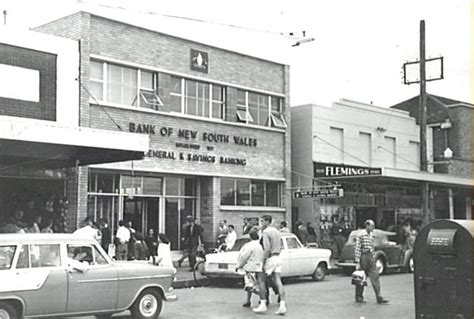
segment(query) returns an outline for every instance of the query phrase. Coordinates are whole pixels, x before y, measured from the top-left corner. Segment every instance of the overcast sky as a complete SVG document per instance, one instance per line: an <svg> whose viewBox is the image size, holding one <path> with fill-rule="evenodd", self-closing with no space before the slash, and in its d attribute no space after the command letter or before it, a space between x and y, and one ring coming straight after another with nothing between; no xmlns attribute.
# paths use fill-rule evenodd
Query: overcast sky
<svg viewBox="0 0 474 319"><path fill-rule="evenodd" d="M1 0L0 10L8 10L7 26L14 28L30 28L80 10L98 13L170 34L233 50L291 65L290 105L310 103L329 106L332 102L345 98L386 107L419 94L418 85L405 86L402 82L401 68L404 62L419 59L419 22L423 19L426 24L426 47L427 57L444 57L445 63L444 75L445 79L428 83L427 89L429 93L472 103L472 19L473 13L471 0L255 0L100 0ZM312 37L316 40L292 47L299 39ZM201 20L205 22L194 21L186 18Z"/></svg>

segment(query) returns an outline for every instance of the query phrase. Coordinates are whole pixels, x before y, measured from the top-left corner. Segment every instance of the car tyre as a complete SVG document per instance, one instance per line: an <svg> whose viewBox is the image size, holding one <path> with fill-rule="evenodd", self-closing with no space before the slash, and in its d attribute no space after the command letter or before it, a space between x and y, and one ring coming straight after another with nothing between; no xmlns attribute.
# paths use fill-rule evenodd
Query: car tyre
<svg viewBox="0 0 474 319"><path fill-rule="evenodd" d="M384 274L386 270L386 266L384 258L379 256L375 261L376 268L379 275L380 275Z"/></svg>
<svg viewBox="0 0 474 319"><path fill-rule="evenodd" d="M316 267L316 268L313 274L312 275L312 280L317 281L323 281L327 273L327 268L325 264L321 263Z"/></svg>
<svg viewBox="0 0 474 319"><path fill-rule="evenodd" d="M16 308L14 306L7 302L0 301L0 318L13 319L17 319L19 318L18 315Z"/></svg>
<svg viewBox="0 0 474 319"><path fill-rule="evenodd" d="M408 262L408 271L409 273L413 273L414 272L415 264L414 266L414 261L413 257L410 257L409 261Z"/></svg>
<svg viewBox="0 0 474 319"><path fill-rule="evenodd" d="M137 319L157 319L161 311L163 302L162 297L159 292L155 289L145 289L139 296L132 306L130 310L131 310L132 318Z"/></svg>

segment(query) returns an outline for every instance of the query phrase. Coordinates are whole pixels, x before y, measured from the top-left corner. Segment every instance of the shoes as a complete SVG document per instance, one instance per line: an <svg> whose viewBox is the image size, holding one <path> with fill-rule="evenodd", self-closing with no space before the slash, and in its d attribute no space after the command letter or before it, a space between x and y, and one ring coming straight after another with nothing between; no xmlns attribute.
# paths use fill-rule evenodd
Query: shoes
<svg viewBox="0 0 474 319"><path fill-rule="evenodd" d="M388 304L389 302L389 301L383 298L379 298L377 301L378 304Z"/></svg>
<svg viewBox="0 0 474 319"><path fill-rule="evenodd" d="M359 303L366 303L366 301L362 299L356 299L356 302Z"/></svg>
<svg viewBox="0 0 474 319"><path fill-rule="evenodd" d="M253 309L254 312L257 313L265 313L267 310L267 306L265 302L260 302L258 307Z"/></svg>
<svg viewBox="0 0 474 319"><path fill-rule="evenodd" d="M248 308L252 305L251 304L250 302L247 302L242 305L242 306L246 308Z"/></svg>
<svg viewBox="0 0 474 319"><path fill-rule="evenodd" d="M282 300L280 303L279 309L274 313L277 315L284 315L287 311L285 304L284 300L283 302Z"/></svg>

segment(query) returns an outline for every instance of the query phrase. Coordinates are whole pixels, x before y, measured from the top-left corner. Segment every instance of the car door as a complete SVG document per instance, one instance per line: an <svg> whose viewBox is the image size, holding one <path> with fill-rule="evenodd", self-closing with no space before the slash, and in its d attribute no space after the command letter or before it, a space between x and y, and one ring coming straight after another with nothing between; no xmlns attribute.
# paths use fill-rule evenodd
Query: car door
<svg viewBox="0 0 474 319"><path fill-rule="evenodd" d="M26 312L26 316L50 315L64 313L66 309L67 296L64 292L67 286L67 275L65 265L61 265L61 255L60 244L43 244L37 245L33 244L31 245L22 245L20 251L14 272L13 271L16 294L22 298L27 303Z"/></svg>
<svg viewBox="0 0 474 319"><path fill-rule="evenodd" d="M306 275L312 272L310 269L310 265L311 265L307 251L298 240L296 237L286 237L286 242L288 249L290 264L290 272L292 276L297 276Z"/></svg>
<svg viewBox="0 0 474 319"><path fill-rule="evenodd" d="M118 293L118 278L116 269L102 254L94 245L68 245L67 248L69 262L68 271L68 294L67 311L68 313L112 310L116 309ZM81 266L85 268L81 272Z"/></svg>
<svg viewBox="0 0 474 319"><path fill-rule="evenodd" d="M290 258L288 250L286 246L286 242L282 237L280 242L281 248L280 255L282 262L282 270L281 275L285 277L290 275Z"/></svg>

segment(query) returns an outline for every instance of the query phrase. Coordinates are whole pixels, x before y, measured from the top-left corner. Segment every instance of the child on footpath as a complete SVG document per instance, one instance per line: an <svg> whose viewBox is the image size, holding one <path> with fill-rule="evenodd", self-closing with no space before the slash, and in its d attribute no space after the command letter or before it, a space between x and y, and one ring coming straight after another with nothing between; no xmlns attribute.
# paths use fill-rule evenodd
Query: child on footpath
<svg viewBox="0 0 474 319"><path fill-rule="evenodd" d="M259 238L258 230L254 227L249 233L251 241L247 243L243 246L239 252L238 261L236 270L242 269L245 271L244 282L244 288L247 293L247 297L246 301L242 306L249 308L251 305L251 299L252 293L258 293L258 283L256 273L263 271L264 254L262 246L260 245Z"/></svg>

